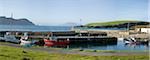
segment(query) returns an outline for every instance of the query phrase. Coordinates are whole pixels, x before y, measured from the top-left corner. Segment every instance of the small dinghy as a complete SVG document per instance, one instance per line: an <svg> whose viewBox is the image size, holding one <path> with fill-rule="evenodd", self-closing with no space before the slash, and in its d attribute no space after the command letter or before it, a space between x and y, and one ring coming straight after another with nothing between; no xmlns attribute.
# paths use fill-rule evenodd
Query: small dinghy
<svg viewBox="0 0 150 60"><path fill-rule="evenodd" d="M139 44L139 42L134 39L136 38L130 37L128 38L124 38L124 42L127 44Z"/></svg>
<svg viewBox="0 0 150 60"><path fill-rule="evenodd" d="M144 45L148 45L149 44L149 40L136 40L135 38L131 37L129 38L124 38L125 45L126 44L133 44L140 45L138 44Z"/></svg>

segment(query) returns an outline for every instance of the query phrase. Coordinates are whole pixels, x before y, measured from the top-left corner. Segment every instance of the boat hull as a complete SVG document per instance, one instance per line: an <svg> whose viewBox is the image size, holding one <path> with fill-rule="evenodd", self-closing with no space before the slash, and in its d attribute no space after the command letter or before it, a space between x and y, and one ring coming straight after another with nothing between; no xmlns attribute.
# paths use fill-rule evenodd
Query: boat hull
<svg viewBox="0 0 150 60"><path fill-rule="evenodd" d="M68 45L69 43L69 41L60 41L48 40L45 39L44 42L45 43L44 46L51 46L64 45Z"/></svg>

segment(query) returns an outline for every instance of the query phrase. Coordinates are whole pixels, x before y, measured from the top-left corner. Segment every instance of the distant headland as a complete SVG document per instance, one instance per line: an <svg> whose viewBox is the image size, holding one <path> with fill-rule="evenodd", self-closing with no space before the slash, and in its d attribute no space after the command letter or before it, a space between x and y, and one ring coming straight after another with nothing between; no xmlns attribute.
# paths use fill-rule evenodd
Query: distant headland
<svg viewBox="0 0 150 60"><path fill-rule="evenodd" d="M20 19L15 19L11 17L0 16L0 25L36 25L30 21L29 20L24 18Z"/></svg>
<svg viewBox="0 0 150 60"><path fill-rule="evenodd" d="M102 22L88 23L88 24L80 26L76 26L79 27L95 28L125 28L129 27L138 26L149 25L150 23L150 22L145 21L131 20L118 20L120 21L116 21Z"/></svg>

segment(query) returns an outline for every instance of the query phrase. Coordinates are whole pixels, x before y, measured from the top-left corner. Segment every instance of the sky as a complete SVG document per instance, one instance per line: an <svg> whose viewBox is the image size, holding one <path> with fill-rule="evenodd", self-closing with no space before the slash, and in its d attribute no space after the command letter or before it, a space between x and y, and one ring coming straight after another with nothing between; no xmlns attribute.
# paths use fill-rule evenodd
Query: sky
<svg viewBox="0 0 150 60"><path fill-rule="evenodd" d="M148 12L149 6L148 6L150 2L147 0L0 0L0 16L4 16L9 17L11 16L11 13L13 13L13 18L17 19L22 18L26 18L28 19L37 25L59 25L67 23L88 24L86 23L97 22L102 22L118 20L139 20L148 21L148 17L150 12Z"/></svg>

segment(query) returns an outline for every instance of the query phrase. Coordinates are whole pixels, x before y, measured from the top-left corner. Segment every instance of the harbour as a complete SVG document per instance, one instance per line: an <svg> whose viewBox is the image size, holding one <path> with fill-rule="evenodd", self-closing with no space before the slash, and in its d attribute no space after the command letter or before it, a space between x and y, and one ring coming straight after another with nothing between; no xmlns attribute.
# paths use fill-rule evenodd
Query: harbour
<svg viewBox="0 0 150 60"><path fill-rule="evenodd" d="M148 0L11 0L0 0L0 60L149 60L150 54L150 23L148 14L148 10L149 4Z"/></svg>
<svg viewBox="0 0 150 60"><path fill-rule="evenodd" d="M66 28L69 30L61 30L60 28L60 31L55 30L51 31L53 30L41 31L42 30L38 31L27 31L27 29L23 31L16 31L12 29L12 28L7 31L5 30L6 31L1 31L1 34L6 34L6 32L11 32L11 34L15 35L15 37L19 38L16 40L19 40L23 35L24 37L24 33L28 33L28 37L31 42L33 40L38 41L43 40L45 38L49 38L47 39L54 41L55 41L59 42L53 45L48 45L46 46L59 48L72 49L87 49L104 50L110 50L108 49L113 50L148 50L149 46L149 45L138 44L140 45L132 44L128 44L124 43L123 38L124 37L114 37L117 35L109 36L111 35L104 31L91 31L83 30L79 32L80 31L75 31L71 30L71 26L70 28ZM44 46L44 44L40 43L41 46ZM66 45L66 41L69 41L69 45L68 42ZM63 43L61 42L65 42L65 44ZM134 48L132 49L129 48ZM120 38L122 39L119 39Z"/></svg>

